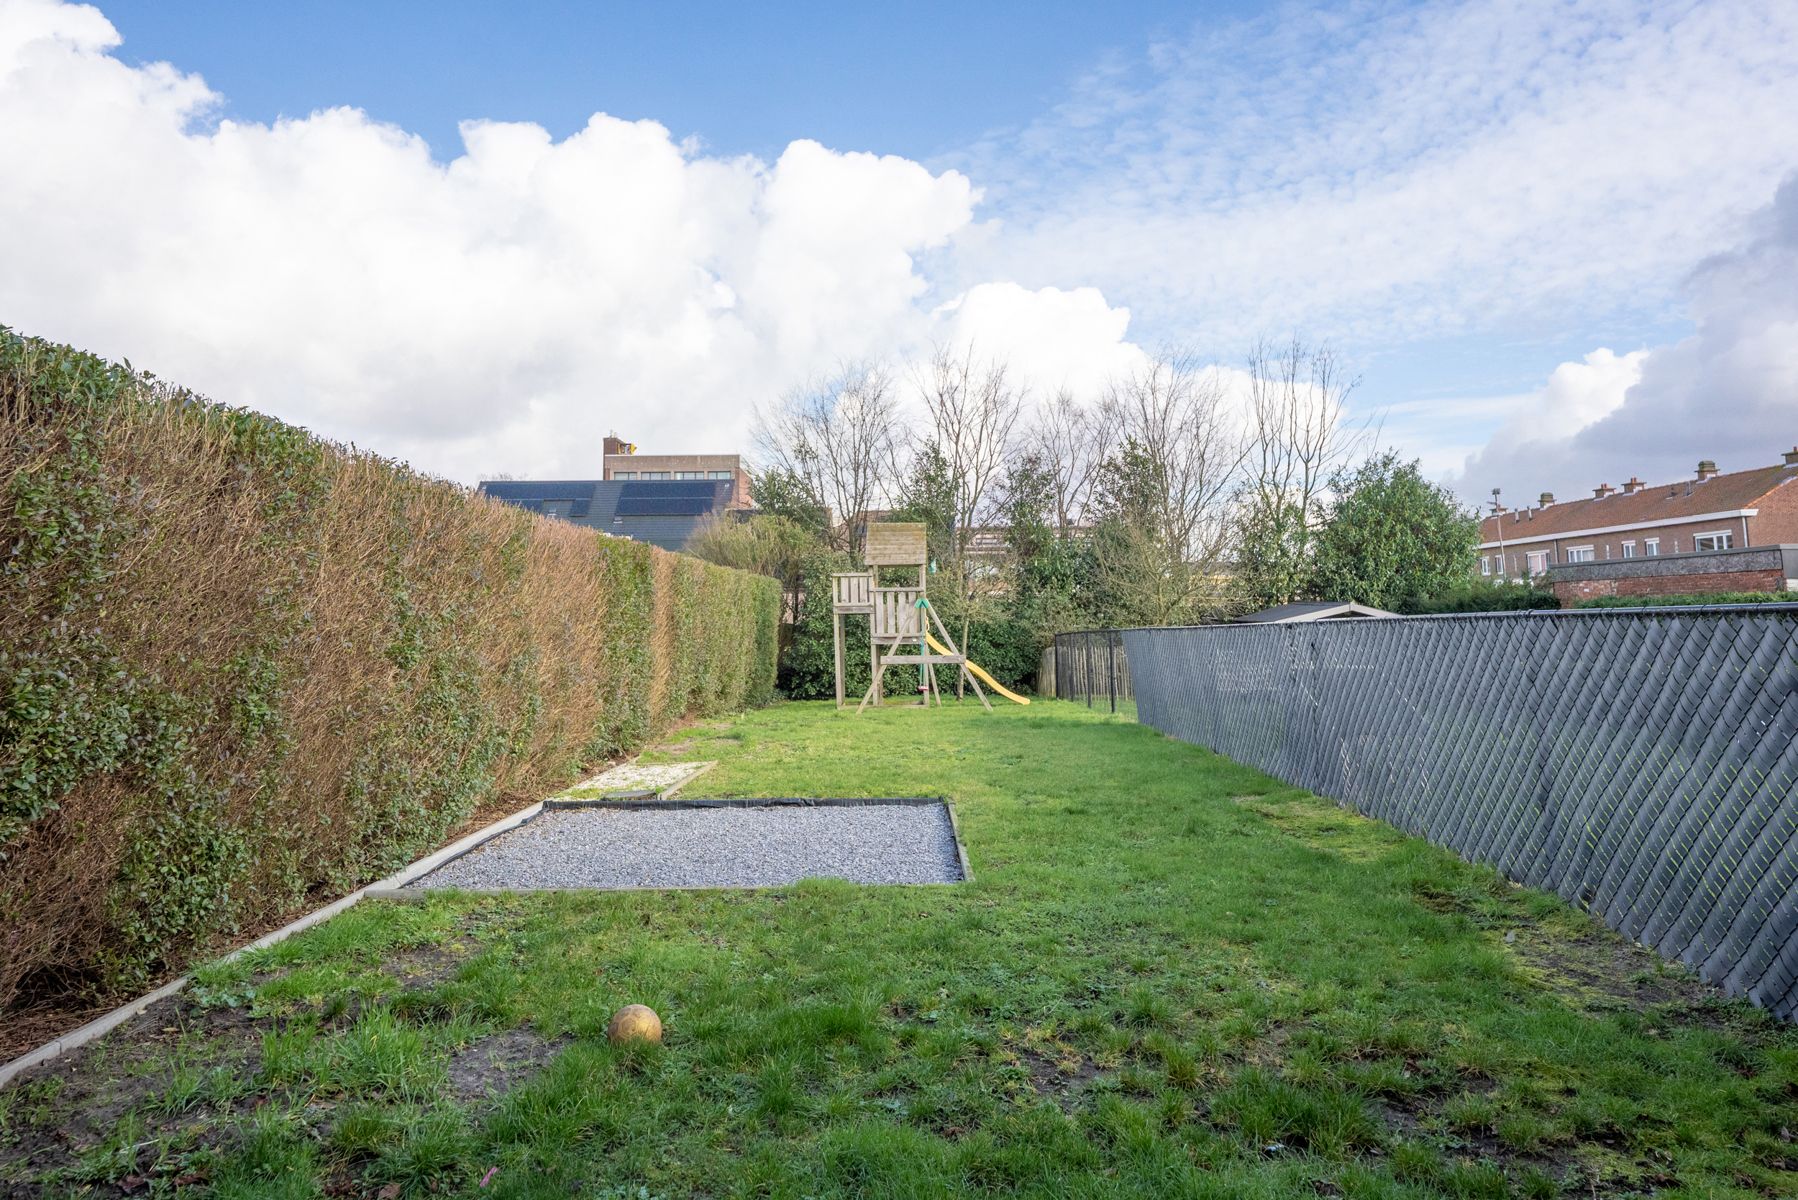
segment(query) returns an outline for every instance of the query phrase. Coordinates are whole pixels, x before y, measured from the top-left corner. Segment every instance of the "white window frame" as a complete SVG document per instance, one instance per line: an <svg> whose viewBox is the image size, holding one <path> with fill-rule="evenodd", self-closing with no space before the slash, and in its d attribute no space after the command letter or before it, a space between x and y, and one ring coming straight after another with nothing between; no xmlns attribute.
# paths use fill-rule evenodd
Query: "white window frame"
<svg viewBox="0 0 1798 1200"><path fill-rule="evenodd" d="M1481 569L1482 576L1490 576L1492 572L1491 557L1482 555L1480 559Z"/></svg>
<svg viewBox="0 0 1798 1200"><path fill-rule="evenodd" d="M1634 539L1622 541L1622 558L1627 559L1633 559L1638 556L1636 553L1637 543Z"/></svg>
<svg viewBox="0 0 1798 1200"><path fill-rule="evenodd" d="M1596 561L1594 545L1586 545L1567 548L1564 559L1565 563L1580 563Z"/></svg>
<svg viewBox="0 0 1798 1200"><path fill-rule="evenodd" d="M1526 557L1527 575L1532 578L1538 575L1545 574L1549 565L1550 552L1546 550L1540 551L1528 551Z"/></svg>
<svg viewBox="0 0 1798 1200"><path fill-rule="evenodd" d="M1660 538L1655 537L1644 539L1644 557L1650 557L1659 556L1660 552Z"/></svg>
<svg viewBox="0 0 1798 1200"><path fill-rule="evenodd" d="M1693 552L1704 551L1713 551L1733 549L1733 530L1716 530L1693 534ZM1699 544L1708 540L1715 544L1707 546Z"/></svg>

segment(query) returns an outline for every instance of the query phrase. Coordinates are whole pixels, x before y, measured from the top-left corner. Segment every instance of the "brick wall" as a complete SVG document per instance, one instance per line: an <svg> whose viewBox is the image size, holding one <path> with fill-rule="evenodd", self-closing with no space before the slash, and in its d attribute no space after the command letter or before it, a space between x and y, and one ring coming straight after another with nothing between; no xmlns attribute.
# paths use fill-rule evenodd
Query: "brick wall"
<svg viewBox="0 0 1798 1200"><path fill-rule="evenodd" d="M1646 575L1620 578L1552 580L1553 590L1563 605L1571 605L1579 600L1607 596L1647 596L1723 592L1777 592L1785 590L1786 581L1782 569L1673 575Z"/></svg>

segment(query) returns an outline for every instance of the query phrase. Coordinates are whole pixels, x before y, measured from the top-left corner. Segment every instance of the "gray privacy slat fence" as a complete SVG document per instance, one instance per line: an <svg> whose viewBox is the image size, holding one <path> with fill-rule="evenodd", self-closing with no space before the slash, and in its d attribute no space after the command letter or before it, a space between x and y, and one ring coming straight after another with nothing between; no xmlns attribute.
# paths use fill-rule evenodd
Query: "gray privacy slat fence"
<svg viewBox="0 0 1798 1200"><path fill-rule="evenodd" d="M1060 695L1103 702L1118 685L1090 651L1116 638L1140 721L1391 823L1530 885L1553 891L1634 939L1694 967L1703 978L1791 1020L1798 1014L1798 605L1708 610L1616 610L1094 632L1056 640Z"/></svg>

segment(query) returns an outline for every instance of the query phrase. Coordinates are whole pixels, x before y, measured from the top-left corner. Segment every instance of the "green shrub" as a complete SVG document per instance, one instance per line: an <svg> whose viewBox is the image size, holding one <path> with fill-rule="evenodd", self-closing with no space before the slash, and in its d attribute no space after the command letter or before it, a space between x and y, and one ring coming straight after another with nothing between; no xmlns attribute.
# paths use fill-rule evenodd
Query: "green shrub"
<svg viewBox="0 0 1798 1200"><path fill-rule="evenodd" d="M1639 596L1608 596L1588 598L1577 602L1575 608L1626 608L1782 603L1798 603L1798 593L1738 592L1711 592L1686 594Z"/></svg>
<svg viewBox="0 0 1798 1200"><path fill-rule="evenodd" d="M1464 586L1428 597L1412 597L1400 604L1398 611L1407 615L1419 615L1557 609L1562 606L1553 592L1523 583L1470 581Z"/></svg>
<svg viewBox="0 0 1798 1200"><path fill-rule="evenodd" d="M381 875L440 843L482 807L560 787L585 765L637 745L677 719L765 702L773 692L779 595L776 582L531 515L251 412L226 408L97 358L0 329L0 889L0 1011L28 988L36 999L132 989L232 936Z"/></svg>

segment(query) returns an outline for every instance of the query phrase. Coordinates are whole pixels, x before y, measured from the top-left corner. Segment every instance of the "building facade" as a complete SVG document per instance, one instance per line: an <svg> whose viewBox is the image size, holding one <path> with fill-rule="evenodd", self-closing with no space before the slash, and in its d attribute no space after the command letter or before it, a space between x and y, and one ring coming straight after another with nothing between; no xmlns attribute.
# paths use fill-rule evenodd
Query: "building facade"
<svg viewBox="0 0 1798 1200"><path fill-rule="evenodd" d="M639 454L635 445L609 434L603 441L602 477L607 481L728 481L733 485L728 508L745 509L752 507L750 478L738 454L699 454L693 455Z"/></svg>
<svg viewBox="0 0 1798 1200"><path fill-rule="evenodd" d="M1475 572L1488 580L1545 580L1552 568L1650 559L1798 543L1798 448L1792 450L1776 465L1723 474L1710 459L1700 462L1692 479L1652 486L1633 477L1619 488L1602 483L1589 498L1562 502L1545 492L1535 507L1501 509L1483 520ZM1683 592L1749 589L1702 584L1702 573L1684 572ZM1641 570L1642 577L1669 573ZM1625 569L1617 578L1638 574Z"/></svg>

